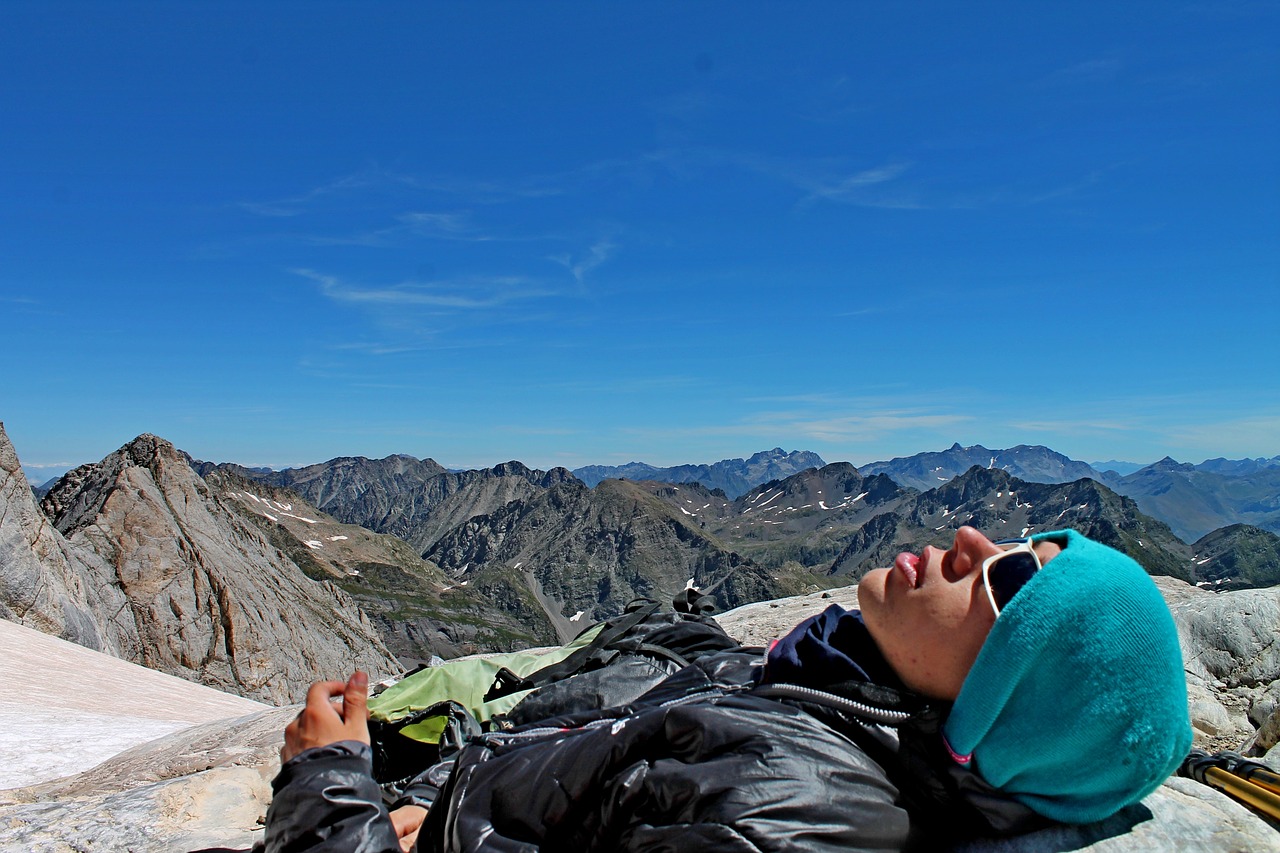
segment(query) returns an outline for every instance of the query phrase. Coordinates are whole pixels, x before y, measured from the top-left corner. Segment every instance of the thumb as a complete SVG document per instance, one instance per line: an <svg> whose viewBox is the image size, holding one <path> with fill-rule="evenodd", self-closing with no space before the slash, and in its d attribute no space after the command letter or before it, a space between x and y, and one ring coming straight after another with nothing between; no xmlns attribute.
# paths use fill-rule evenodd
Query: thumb
<svg viewBox="0 0 1280 853"><path fill-rule="evenodd" d="M343 718L345 722L359 721L363 723L368 717L367 703L368 699L368 675L362 671L356 670L346 683L343 696Z"/></svg>

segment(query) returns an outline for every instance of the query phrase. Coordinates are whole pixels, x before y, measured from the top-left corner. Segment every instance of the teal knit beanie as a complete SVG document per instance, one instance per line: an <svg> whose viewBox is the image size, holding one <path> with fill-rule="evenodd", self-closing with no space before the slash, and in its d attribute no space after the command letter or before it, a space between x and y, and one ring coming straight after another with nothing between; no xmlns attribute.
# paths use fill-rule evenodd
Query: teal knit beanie
<svg viewBox="0 0 1280 853"><path fill-rule="evenodd" d="M1191 736L1183 663L1173 618L1151 578L1132 558L1070 530L1036 534L1035 541L1050 539L1064 548L1012 598L999 615L961 689L942 732L955 760L975 770L986 781L1048 818L1081 824L1102 819L1148 795L1175 769L1190 750Z"/></svg>

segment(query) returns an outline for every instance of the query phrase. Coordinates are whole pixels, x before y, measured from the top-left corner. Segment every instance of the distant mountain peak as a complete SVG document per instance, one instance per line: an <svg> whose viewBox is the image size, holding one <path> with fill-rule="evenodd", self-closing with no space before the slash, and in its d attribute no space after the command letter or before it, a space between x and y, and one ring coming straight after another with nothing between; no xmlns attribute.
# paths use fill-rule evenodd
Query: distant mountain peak
<svg viewBox="0 0 1280 853"><path fill-rule="evenodd" d="M1073 460L1047 447L1036 445L1019 445L1006 449L989 449L980 444L964 447L957 442L945 451L925 452L912 456L871 463L858 468L865 475L883 473L902 485L925 491L935 488L975 466L990 469L1002 469L1014 476L1030 482L1058 483L1099 476L1095 470L1085 463Z"/></svg>
<svg viewBox="0 0 1280 853"><path fill-rule="evenodd" d="M1151 471L1195 471L1195 466L1189 463L1181 463L1175 460L1170 456L1166 455L1165 457L1150 465L1144 470Z"/></svg>
<svg viewBox="0 0 1280 853"><path fill-rule="evenodd" d="M606 480L620 478L675 483L698 482L710 489L721 489L729 498L735 498L764 483L785 478L811 468L819 468L826 464L818 454L810 451L785 451L780 447L754 453L749 458L725 459L713 464L691 464L659 468L638 461L622 466L587 466L573 470L572 474L592 488Z"/></svg>

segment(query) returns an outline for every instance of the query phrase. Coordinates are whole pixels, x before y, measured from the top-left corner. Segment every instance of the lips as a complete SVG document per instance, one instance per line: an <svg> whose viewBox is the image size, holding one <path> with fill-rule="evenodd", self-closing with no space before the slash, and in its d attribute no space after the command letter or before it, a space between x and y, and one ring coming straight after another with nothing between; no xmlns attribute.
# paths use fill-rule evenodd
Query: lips
<svg viewBox="0 0 1280 853"><path fill-rule="evenodd" d="M894 570L900 572L906 580L909 586L913 589L917 587L919 578L918 568L920 561L920 556L904 552L896 557L894 563Z"/></svg>

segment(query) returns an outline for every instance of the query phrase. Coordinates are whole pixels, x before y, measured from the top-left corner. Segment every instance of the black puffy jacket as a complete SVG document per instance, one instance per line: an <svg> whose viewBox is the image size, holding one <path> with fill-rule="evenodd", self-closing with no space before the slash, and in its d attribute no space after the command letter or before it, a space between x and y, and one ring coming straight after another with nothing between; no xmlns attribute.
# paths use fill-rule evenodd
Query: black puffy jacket
<svg viewBox="0 0 1280 853"><path fill-rule="evenodd" d="M709 656L671 676L631 705L552 719L517 731L476 735L447 761L423 774L406 792L411 801L433 804L418 838L418 851L676 851L699 850L754 851L898 850L933 846L928 830L946 826L949 833L1025 828L1030 813L960 771L933 766L930 743L939 716L914 697L872 684L845 684L837 694L783 685L757 685L753 670L761 656L746 651ZM398 852L399 847L369 769L368 748L348 743L305 752L286 764L273 784L277 793L268 816L267 853L302 851ZM907 803L932 815L913 830ZM904 726L904 750L890 722ZM895 781L913 788L905 798Z"/></svg>

